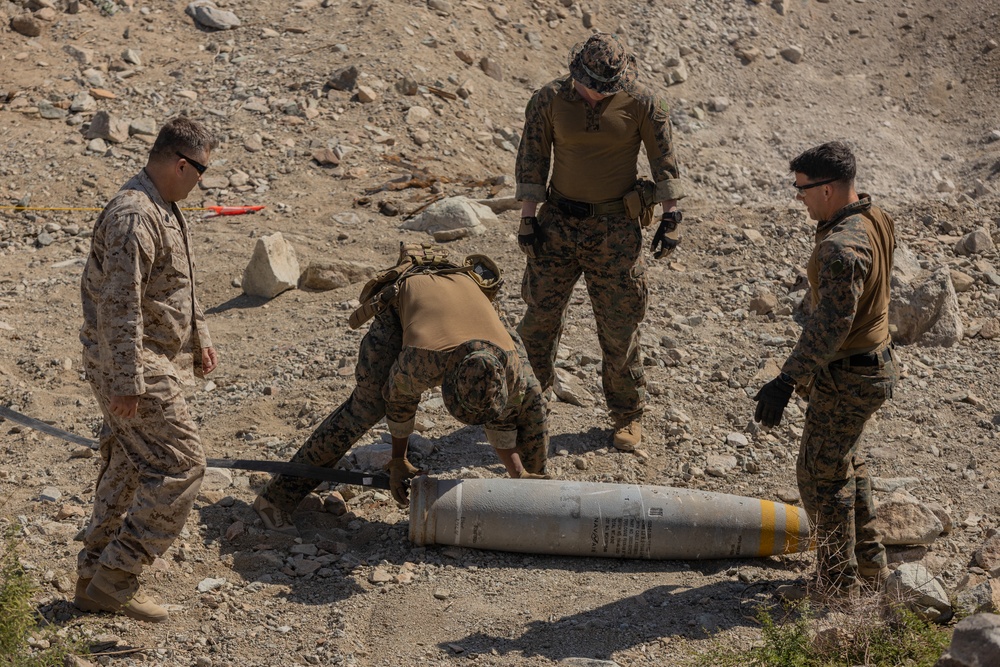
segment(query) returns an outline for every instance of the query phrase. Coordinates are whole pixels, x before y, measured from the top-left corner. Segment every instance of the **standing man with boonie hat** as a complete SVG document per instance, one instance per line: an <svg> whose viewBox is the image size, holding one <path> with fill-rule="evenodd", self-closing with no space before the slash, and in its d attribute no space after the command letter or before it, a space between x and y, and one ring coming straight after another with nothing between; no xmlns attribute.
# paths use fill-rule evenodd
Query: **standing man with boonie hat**
<svg viewBox="0 0 1000 667"><path fill-rule="evenodd" d="M521 290L528 309L518 329L539 382L546 390L553 386L555 358L569 300L575 283L583 274L590 296L603 355L602 381L608 408L614 421L613 445L623 451L633 451L641 442L641 419L645 404L645 384L638 329L646 311L648 293L642 249L642 228L651 222L653 206L660 202L663 212L651 249L655 258L671 253L678 243L677 224L683 219L676 203L684 196L674 153L667 105L637 83L637 61L615 34L598 33L572 49L568 75L546 84L530 98L516 163L516 197L522 204L518 243L528 259ZM637 162L640 146L645 148L654 182L638 180Z"/></svg>

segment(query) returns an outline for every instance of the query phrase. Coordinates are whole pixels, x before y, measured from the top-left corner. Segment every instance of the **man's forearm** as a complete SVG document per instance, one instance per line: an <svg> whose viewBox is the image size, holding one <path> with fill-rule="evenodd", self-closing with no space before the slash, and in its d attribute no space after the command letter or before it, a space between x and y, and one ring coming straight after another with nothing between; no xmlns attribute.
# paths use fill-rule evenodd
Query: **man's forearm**
<svg viewBox="0 0 1000 667"><path fill-rule="evenodd" d="M396 459L405 457L407 452L408 444L408 437L402 437L392 436L392 458Z"/></svg>

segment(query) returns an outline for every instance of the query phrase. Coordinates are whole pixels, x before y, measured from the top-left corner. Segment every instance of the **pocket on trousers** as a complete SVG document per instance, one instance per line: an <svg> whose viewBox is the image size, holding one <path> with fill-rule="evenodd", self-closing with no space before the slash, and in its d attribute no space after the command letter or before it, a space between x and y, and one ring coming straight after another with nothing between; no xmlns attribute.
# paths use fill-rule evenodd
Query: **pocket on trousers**
<svg viewBox="0 0 1000 667"><path fill-rule="evenodd" d="M853 366L842 371L843 385L851 388L851 390L858 398L885 401L892 397L896 375L894 368L890 364L883 367L874 366L870 367L863 367Z"/></svg>

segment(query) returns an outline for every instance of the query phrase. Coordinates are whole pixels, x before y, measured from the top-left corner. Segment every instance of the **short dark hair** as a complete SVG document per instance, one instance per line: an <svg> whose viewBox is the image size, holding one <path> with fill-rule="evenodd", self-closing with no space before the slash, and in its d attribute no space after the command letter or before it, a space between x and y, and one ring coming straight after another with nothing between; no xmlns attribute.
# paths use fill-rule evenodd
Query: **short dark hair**
<svg viewBox="0 0 1000 667"><path fill-rule="evenodd" d="M178 116L169 120L162 126L150 151L150 158L166 158L173 159L178 152L189 155L200 150L210 151L216 148L219 142L215 135L202 124L185 116Z"/></svg>
<svg viewBox="0 0 1000 667"><path fill-rule="evenodd" d="M826 180L830 179L850 183L854 181L856 174L856 162L855 157L851 150L845 143L838 141L833 141L809 149L790 161L789 168L794 173L801 173L813 180Z"/></svg>

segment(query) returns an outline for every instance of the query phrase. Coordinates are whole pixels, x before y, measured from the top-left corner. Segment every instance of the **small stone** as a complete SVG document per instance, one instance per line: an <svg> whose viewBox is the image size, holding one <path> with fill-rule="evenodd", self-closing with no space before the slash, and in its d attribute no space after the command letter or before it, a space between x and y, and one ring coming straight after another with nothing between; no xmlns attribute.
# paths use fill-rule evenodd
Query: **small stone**
<svg viewBox="0 0 1000 667"><path fill-rule="evenodd" d="M198 592L205 593L222 587L226 582L226 578L204 578L197 586Z"/></svg>
<svg viewBox="0 0 1000 667"><path fill-rule="evenodd" d="M39 500L50 502L56 502L62 497L62 493L57 487L45 487L39 495Z"/></svg>
<svg viewBox="0 0 1000 667"><path fill-rule="evenodd" d="M185 7L185 12L199 25L203 27L218 30L228 30L242 25L240 19L232 12L219 9L209 0L196 0Z"/></svg>
<svg viewBox="0 0 1000 667"><path fill-rule="evenodd" d="M241 521L236 521L227 528L225 535L225 539L230 542L245 533L245 524Z"/></svg>
<svg viewBox="0 0 1000 667"><path fill-rule="evenodd" d="M499 82L503 82L503 74L501 66L498 62L487 57L483 57L480 61L480 67L485 74Z"/></svg>
<svg viewBox="0 0 1000 667"><path fill-rule="evenodd" d="M359 70L356 66L352 65L337 70L333 73L327 83L329 87L339 91L349 91L355 88L359 74Z"/></svg>
<svg viewBox="0 0 1000 667"><path fill-rule="evenodd" d="M393 576L388 571L383 568L375 568L369 575L369 583L387 583L393 581Z"/></svg>
<svg viewBox="0 0 1000 667"><path fill-rule="evenodd" d="M41 35L42 31L42 25L31 13L25 13L14 17L11 21L11 28L16 32L29 37L36 37Z"/></svg>
<svg viewBox="0 0 1000 667"><path fill-rule="evenodd" d="M428 120L432 117L432 112L426 108L421 106L413 106L408 109L405 115L404 120L408 126L412 126Z"/></svg>
<svg viewBox="0 0 1000 667"><path fill-rule="evenodd" d="M357 86L357 95L358 101L364 104L373 103L378 99L378 95L376 91L370 87L362 85Z"/></svg>
<svg viewBox="0 0 1000 667"><path fill-rule="evenodd" d="M313 150L312 157L320 166L330 166L334 167L339 166L340 160L335 151L326 147Z"/></svg>
<svg viewBox="0 0 1000 667"><path fill-rule="evenodd" d="M451 592L446 589L438 588L433 591L433 598L440 600L445 600L451 598Z"/></svg>
<svg viewBox="0 0 1000 667"><path fill-rule="evenodd" d="M725 97L715 97L710 100L708 105L709 111L720 113L728 109L731 103L729 99Z"/></svg>
<svg viewBox="0 0 1000 667"><path fill-rule="evenodd" d="M91 139L98 138L110 143L122 143L128 140L129 136L129 123L125 120L113 115L106 111L102 110L96 113L91 120L90 125L84 135L85 139Z"/></svg>
<svg viewBox="0 0 1000 667"><path fill-rule="evenodd" d="M759 315L766 315L774 311L778 305L777 297L769 292L765 292L754 297L749 304L749 310L753 313Z"/></svg>
<svg viewBox="0 0 1000 667"><path fill-rule="evenodd" d="M263 142L262 137L258 134L254 134L245 140L243 146L249 152L258 152L263 150Z"/></svg>
<svg viewBox="0 0 1000 667"><path fill-rule="evenodd" d="M75 112L90 112L96 110L96 99L87 92L81 92L74 96L70 106L70 111Z"/></svg>
<svg viewBox="0 0 1000 667"><path fill-rule="evenodd" d="M347 513L348 509L346 505L346 501L340 493L335 491L327 495L323 501L323 506L325 511L336 516L342 516Z"/></svg>
<svg viewBox="0 0 1000 667"><path fill-rule="evenodd" d="M800 495L798 490L790 487L783 487L776 490L775 494L778 499L787 504L797 504L801 499Z"/></svg>
<svg viewBox="0 0 1000 667"><path fill-rule="evenodd" d="M802 47L798 46L790 46L780 50L780 54L784 59L791 63L796 64L800 63L803 60L804 54Z"/></svg>
<svg viewBox="0 0 1000 667"><path fill-rule="evenodd" d="M142 64L141 52L135 49L128 49L122 53L122 59L127 63L137 66L141 66Z"/></svg>
<svg viewBox="0 0 1000 667"><path fill-rule="evenodd" d="M427 0L427 4L429 8L441 14L446 15L450 14L452 11L452 4L447 0Z"/></svg>

